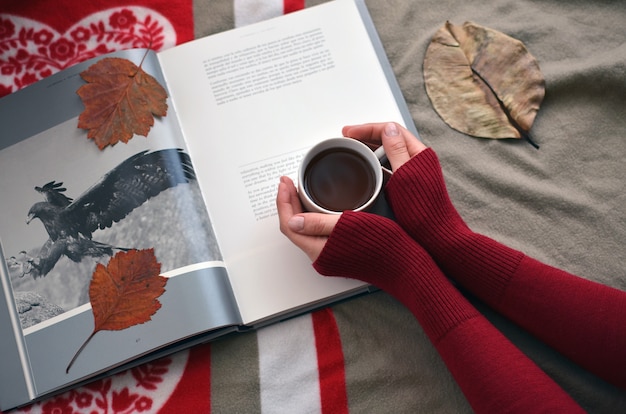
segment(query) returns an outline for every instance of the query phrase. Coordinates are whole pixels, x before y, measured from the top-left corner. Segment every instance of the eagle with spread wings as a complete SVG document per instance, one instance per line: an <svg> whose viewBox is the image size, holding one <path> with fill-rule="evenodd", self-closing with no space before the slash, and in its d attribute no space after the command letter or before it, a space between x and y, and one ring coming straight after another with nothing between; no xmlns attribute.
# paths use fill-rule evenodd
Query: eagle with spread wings
<svg viewBox="0 0 626 414"><path fill-rule="evenodd" d="M179 149L166 149L150 152L146 150L133 155L111 170L75 200L65 195L66 189L61 182L52 181L34 189L44 196L45 200L34 204L29 210L27 223L39 218L45 228L49 237L40 250L36 257L28 257L22 275L29 274L35 278L44 276L52 270L60 258L64 255L75 262L80 262L85 256L98 257L111 256L115 250L130 250L92 240L92 235L96 230L110 227L148 200L165 190L196 179L189 155Z"/></svg>

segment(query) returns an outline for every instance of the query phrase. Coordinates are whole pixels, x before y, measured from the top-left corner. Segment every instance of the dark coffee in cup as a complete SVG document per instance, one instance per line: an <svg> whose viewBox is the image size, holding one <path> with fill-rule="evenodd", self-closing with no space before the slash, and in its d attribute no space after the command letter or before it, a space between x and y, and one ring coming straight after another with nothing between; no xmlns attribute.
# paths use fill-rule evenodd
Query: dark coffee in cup
<svg viewBox="0 0 626 414"><path fill-rule="evenodd" d="M369 161L364 158L361 154L348 148L328 148L314 156L308 164L304 172L303 183L304 189L312 200L318 205L328 210L340 212L347 210L353 210L362 206L370 200L376 191L376 176Z"/></svg>
<svg viewBox="0 0 626 414"><path fill-rule="evenodd" d="M383 178L383 171L378 156L367 146L358 140L342 137L325 139L319 142L307 151L302 160L298 169L298 195L305 211L332 214L339 214L347 210L361 211L369 209L375 202L382 188Z"/></svg>

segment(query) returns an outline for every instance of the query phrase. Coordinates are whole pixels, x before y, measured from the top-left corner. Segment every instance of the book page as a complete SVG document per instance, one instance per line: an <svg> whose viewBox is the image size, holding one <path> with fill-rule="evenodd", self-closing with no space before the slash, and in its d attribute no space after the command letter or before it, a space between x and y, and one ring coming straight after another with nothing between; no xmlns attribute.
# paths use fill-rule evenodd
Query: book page
<svg viewBox="0 0 626 414"><path fill-rule="evenodd" d="M359 281L322 277L314 271L308 258L280 233L275 205L276 191L280 175L288 175L295 179L298 163L308 148L323 139L340 136L343 125L382 121L395 121L406 125L405 119L371 42L355 2L348 0L339 0L232 31L221 33L161 52L159 56L211 216L244 321L250 323L313 304L364 287Z"/></svg>
<svg viewBox="0 0 626 414"><path fill-rule="evenodd" d="M10 369L5 359L19 359L21 366L11 368L12 384L31 383L27 398L20 395L19 405L43 393L58 389L188 337L242 323L197 181L188 169L184 179L173 178L187 152L174 111L156 120L147 137L135 136L130 141L100 150L77 123L84 106L76 92L84 83L78 74L95 61L91 60L66 70L0 100L0 122L8 133L0 138L0 226L3 299L0 303L11 315L11 324L0 324L0 337L17 337L15 344L0 345L0 363ZM98 265L106 266L112 256L140 250L149 251L159 265L159 273L167 279L164 292L157 298L161 306L148 321L121 330L97 332L67 374L66 368L84 341L95 329L91 302L93 274ZM92 205L102 206L111 218L108 224L94 208L88 216L99 223L85 236L84 210ZM164 84L155 54L147 54L142 67ZM114 54L139 63L146 53L145 49ZM4 401L7 393L17 395L19 390L2 386L0 400ZM82 198L93 189L98 197ZM74 235L72 226L80 228L80 235Z"/></svg>

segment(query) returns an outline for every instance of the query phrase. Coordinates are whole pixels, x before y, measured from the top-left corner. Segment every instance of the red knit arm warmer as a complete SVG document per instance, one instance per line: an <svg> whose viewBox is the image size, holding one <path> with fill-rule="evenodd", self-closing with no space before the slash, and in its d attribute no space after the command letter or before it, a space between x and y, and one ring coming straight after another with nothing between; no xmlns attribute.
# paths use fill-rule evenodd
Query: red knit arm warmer
<svg viewBox="0 0 626 414"><path fill-rule="evenodd" d="M459 215L449 199L437 157L433 150L429 149L419 154L395 172L386 188L387 196L398 221L411 237L426 249L446 275L452 278L497 311L587 369L619 387L626 388L626 329L622 329L626 316L626 292L584 279L539 262L490 238L471 231Z"/></svg>
<svg viewBox="0 0 626 414"><path fill-rule="evenodd" d="M355 278L374 285L388 292L404 304L413 313L436 348L475 411L479 413L525 413L536 412L574 413L583 411L565 392L482 316L460 293L441 272L428 254L393 221L366 213L344 212L314 266L321 274Z"/></svg>

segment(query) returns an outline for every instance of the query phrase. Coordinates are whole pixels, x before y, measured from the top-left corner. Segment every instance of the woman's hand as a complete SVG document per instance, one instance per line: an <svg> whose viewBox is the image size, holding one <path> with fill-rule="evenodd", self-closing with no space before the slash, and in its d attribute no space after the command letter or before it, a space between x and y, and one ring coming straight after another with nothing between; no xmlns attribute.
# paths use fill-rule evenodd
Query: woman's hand
<svg viewBox="0 0 626 414"><path fill-rule="evenodd" d="M295 185L291 179L283 176L280 180L276 201L281 232L290 239L293 243L307 254L312 261L315 261L321 252L340 215L334 214L312 213L303 213L302 208Z"/></svg>
<svg viewBox="0 0 626 414"><path fill-rule="evenodd" d="M285 235L298 247L305 252L313 262L317 259L341 215L303 212L296 188L292 180L287 177L281 177L276 200L281 232ZM373 123L344 127L342 132L345 136L357 139L374 146L383 145L391 166L394 171L414 156L426 148L413 134L398 124L392 123Z"/></svg>
<svg viewBox="0 0 626 414"><path fill-rule="evenodd" d="M420 141L409 131L405 128L395 123L368 123L368 124L345 126L342 130L343 135L347 137L351 137L373 146L378 146L382 144L394 172L411 158L427 148L424 144Z"/></svg>

